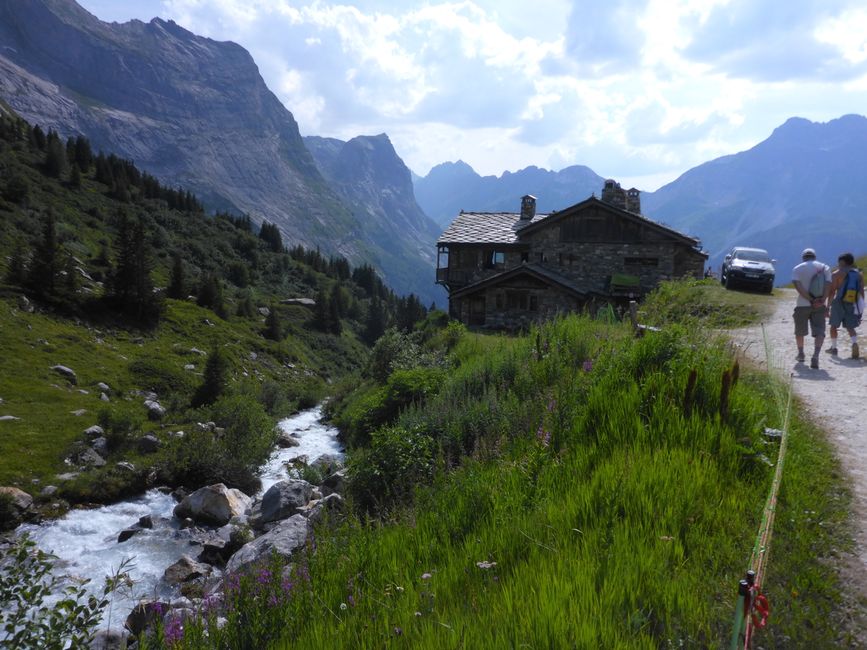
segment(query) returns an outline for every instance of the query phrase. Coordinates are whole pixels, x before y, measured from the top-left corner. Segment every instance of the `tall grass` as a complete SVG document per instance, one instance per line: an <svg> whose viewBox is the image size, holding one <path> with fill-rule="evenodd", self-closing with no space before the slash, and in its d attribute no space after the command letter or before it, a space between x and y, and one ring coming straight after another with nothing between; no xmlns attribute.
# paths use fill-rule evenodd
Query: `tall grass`
<svg viewBox="0 0 867 650"><path fill-rule="evenodd" d="M732 591L744 567L770 476L760 433L765 425L777 426L777 410L766 391L751 389L758 378L746 375L723 392L723 376L734 363L724 344L676 327L635 340L627 328L573 316L541 327L522 339L465 335L452 354L454 369L437 394L403 412L389 429L426 438L437 452L427 456L431 471L407 477L367 471L364 481L382 477L381 493L391 497L372 505L377 518L351 517L316 540L300 560L310 579L296 583L290 602L282 604L279 648L597 647L614 648L719 647L726 635L733 605ZM350 467L391 462L388 455L374 456L378 438L374 433L371 451L358 455ZM264 614L273 610L252 600L247 606ZM403 490L391 491L388 481L399 481Z"/></svg>

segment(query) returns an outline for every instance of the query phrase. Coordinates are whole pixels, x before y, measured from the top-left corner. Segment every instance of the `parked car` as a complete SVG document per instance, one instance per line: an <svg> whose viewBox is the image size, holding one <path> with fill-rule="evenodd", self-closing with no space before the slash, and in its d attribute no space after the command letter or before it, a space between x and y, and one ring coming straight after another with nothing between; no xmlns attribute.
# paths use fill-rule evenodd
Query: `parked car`
<svg viewBox="0 0 867 650"><path fill-rule="evenodd" d="M742 247L734 247L724 258L721 269L720 276L721 283L728 289L738 286L757 288L768 293L772 293L775 276L775 260L771 258L765 249Z"/></svg>

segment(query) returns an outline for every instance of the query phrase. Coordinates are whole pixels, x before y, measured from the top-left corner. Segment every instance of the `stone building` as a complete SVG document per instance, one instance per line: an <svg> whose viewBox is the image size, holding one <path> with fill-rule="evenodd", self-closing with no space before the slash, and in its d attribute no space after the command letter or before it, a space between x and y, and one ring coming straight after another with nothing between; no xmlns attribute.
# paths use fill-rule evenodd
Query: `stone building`
<svg viewBox="0 0 867 650"><path fill-rule="evenodd" d="M566 209L545 214L535 214L536 198L530 195L523 196L520 213L495 213L461 212L438 240L437 282L448 290L450 315L468 325L500 329L517 329L560 312L579 310L591 304L624 302L642 296L663 280L684 277L702 278L707 254L701 251L699 241L640 215L640 197L637 189L623 190L614 180L607 180L601 198L591 197Z"/></svg>

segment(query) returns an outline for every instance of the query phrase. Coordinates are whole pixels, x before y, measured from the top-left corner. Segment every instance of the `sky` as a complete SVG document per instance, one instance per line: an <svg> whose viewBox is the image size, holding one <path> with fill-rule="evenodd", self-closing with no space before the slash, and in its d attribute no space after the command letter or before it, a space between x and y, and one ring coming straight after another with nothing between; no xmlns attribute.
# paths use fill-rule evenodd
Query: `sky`
<svg viewBox="0 0 867 650"><path fill-rule="evenodd" d="M867 104L867 4L860 0L493 0L446 1L433 0L77 0L104 22L168 18L193 32L217 40L232 40L250 51L270 89L295 116L302 134L347 139L386 132L406 165L422 177L437 163L462 160L482 175L496 175L533 165L554 170L577 164L645 191L652 191L700 163L754 147L791 116L823 122L851 113L863 113Z"/></svg>

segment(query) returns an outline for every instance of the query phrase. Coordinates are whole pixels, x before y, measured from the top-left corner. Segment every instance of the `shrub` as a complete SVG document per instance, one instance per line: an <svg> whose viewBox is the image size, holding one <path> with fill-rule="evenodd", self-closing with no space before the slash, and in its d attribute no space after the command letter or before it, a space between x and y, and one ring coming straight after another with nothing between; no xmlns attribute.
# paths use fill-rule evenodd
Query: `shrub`
<svg viewBox="0 0 867 650"><path fill-rule="evenodd" d="M415 485L428 482L433 476L436 445L432 439L420 430L394 426L379 429L373 433L370 446L353 456L349 468L349 491L358 506L367 511L373 512L388 504L408 500L412 495Z"/></svg>
<svg viewBox="0 0 867 650"><path fill-rule="evenodd" d="M0 564L0 646L12 648L66 648L81 649L91 647L95 631L110 600L110 596L120 585L128 583L129 578L125 571L127 564L123 563L105 582L101 595L91 595L86 588L87 580L60 590L60 579L52 573L54 557L35 548L34 543L26 535L17 539L5 554L5 561ZM46 598L60 592L65 596L52 606L45 603Z"/></svg>
<svg viewBox="0 0 867 650"><path fill-rule="evenodd" d="M175 481L190 486L199 486L219 482L249 492L255 491L258 483L255 473L271 452L276 438L273 421L258 402L242 395L233 395L222 398L214 404L210 416L223 432L219 435L209 431L194 431L174 442L166 461L168 475Z"/></svg>
<svg viewBox="0 0 867 650"><path fill-rule="evenodd" d="M144 421L144 415L138 405L120 402L111 407L104 407L98 412L97 420L100 426L104 429L110 450L114 451L125 447L133 433L140 430Z"/></svg>

